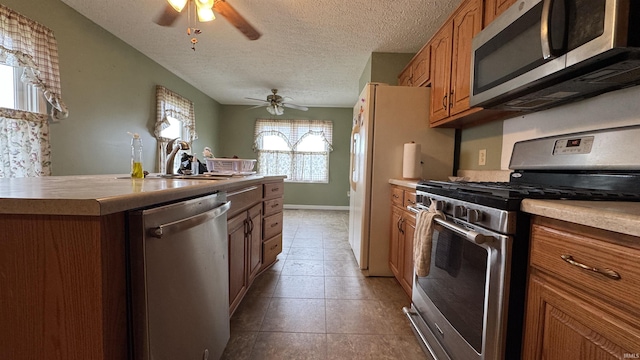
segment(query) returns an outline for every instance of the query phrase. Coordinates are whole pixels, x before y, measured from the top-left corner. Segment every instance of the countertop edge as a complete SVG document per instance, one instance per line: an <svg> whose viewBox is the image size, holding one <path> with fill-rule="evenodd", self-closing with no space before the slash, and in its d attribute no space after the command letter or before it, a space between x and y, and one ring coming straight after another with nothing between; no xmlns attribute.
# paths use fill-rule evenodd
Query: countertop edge
<svg viewBox="0 0 640 360"><path fill-rule="evenodd" d="M416 189L418 183L419 179L389 179L389 183L394 185L401 186L409 188Z"/></svg>
<svg viewBox="0 0 640 360"><path fill-rule="evenodd" d="M625 234L640 237L640 203L636 202L592 201L560 200L546 200L524 199L521 204L521 210L528 213L547 217L555 219Z"/></svg>
<svg viewBox="0 0 640 360"><path fill-rule="evenodd" d="M11 197L0 198L0 214L12 215L55 215L100 216L172 202L177 200L210 194L219 191L224 191L242 186L249 186L266 182L284 179L287 176L263 176L255 175L250 177L240 178L233 178L215 181L209 180L195 180L182 181L185 185L179 185L169 188L137 192L125 192L121 194L90 198L77 198L60 196L48 197L44 195L40 198L34 197L29 198ZM169 179L165 180L155 179L140 180L136 181L150 181L154 183L165 181L176 181ZM96 177L108 178L112 176L99 175ZM85 177L90 181L91 176Z"/></svg>

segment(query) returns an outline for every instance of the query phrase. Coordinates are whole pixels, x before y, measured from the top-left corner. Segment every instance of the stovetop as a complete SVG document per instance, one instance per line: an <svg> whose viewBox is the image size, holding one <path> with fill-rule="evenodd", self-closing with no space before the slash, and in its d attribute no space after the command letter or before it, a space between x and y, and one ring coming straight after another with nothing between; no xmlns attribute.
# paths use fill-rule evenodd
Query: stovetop
<svg viewBox="0 0 640 360"><path fill-rule="evenodd" d="M629 189L622 190L587 188L571 186L536 184L507 182L458 182L428 181L419 183L417 189L426 192L503 210L512 211L519 210L521 201L526 198L537 199L597 200L618 201L640 201L640 193L629 191Z"/></svg>

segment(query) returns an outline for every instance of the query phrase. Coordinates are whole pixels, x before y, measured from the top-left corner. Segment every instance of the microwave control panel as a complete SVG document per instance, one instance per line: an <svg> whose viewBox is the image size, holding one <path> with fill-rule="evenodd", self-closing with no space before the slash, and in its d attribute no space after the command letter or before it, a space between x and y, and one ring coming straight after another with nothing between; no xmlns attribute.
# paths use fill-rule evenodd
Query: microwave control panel
<svg viewBox="0 0 640 360"><path fill-rule="evenodd" d="M587 154L591 152L594 140L594 136L588 136L584 137L573 138L565 139L556 140L553 151L553 155L566 155L583 154Z"/></svg>

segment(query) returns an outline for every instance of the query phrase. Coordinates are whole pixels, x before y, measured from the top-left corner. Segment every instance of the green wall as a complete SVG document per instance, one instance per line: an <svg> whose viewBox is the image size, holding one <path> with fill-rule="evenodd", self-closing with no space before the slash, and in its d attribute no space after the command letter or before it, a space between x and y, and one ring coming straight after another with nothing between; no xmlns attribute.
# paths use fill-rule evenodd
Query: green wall
<svg viewBox="0 0 640 360"><path fill-rule="evenodd" d="M159 83L194 102L199 139L195 143L197 149L202 144L217 146L218 118L220 104L58 0L2 0L4 5L52 29L58 42L62 92L62 97L69 110L69 117L51 125L52 167L53 175L126 173L130 172L130 138L127 131L140 133L144 146L144 169L152 172L156 172L156 143L153 132L156 113L155 86Z"/></svg>
<svg viewBox="0 0 640 360"><path fill-rule="evenodd" d="M352 108L311 108L306 112L286 108L284 115L276 119L327 120L333 121L333 150L330 155L329 184L323 184L285 183L285 204L296 205L348 206L349 202L347 195L349 188L348 176L349 166L349 151L352 122ZM273 118L264 108L247 109L251 106L225 105L221 107L220 118L220 147L222 152L213 154L220 157L228 157L236 155L241 158L256 158L256 154L252 151L255 119ZM196 152L201 152L201 148L197 148Z"/></svg>
<svg viewBox="0 0 640 360"><path fill-rule="evenodd" d="M503 125L503 121L496 121L482 125L462 130L461 134L460 153L459 169L470 170L500 170L501 166L502 145ZM478 165L479 150L486 149L486 163L484 166Z"/></svg>
<svg viewBox="0 0 640 360"><path fill-rule="evenodd" d="M413 57L416 54L408 53L378 53L374 52L371 55L363 71L359 80L359 90L361 91L368 82L377 82L386 83L392 85L397 85L398 81L398 76L400 73Z"/></svg>

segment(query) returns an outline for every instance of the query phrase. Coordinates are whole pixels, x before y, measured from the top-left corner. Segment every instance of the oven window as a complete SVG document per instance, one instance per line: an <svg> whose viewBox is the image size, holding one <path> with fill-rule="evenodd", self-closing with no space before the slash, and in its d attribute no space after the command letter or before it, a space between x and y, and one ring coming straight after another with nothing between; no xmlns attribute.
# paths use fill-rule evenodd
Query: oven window
<svg viewBox="0 0 640 360"><path fill-rule="evenodd" d="M456 234L437 225L432 237L433 241L430 270L428 277L417 277L417 284L425 293L443 315L474 349L480 354L482 346L482 332L484 315L485 287L487 276L487 250L464 239Z"/></svg>

